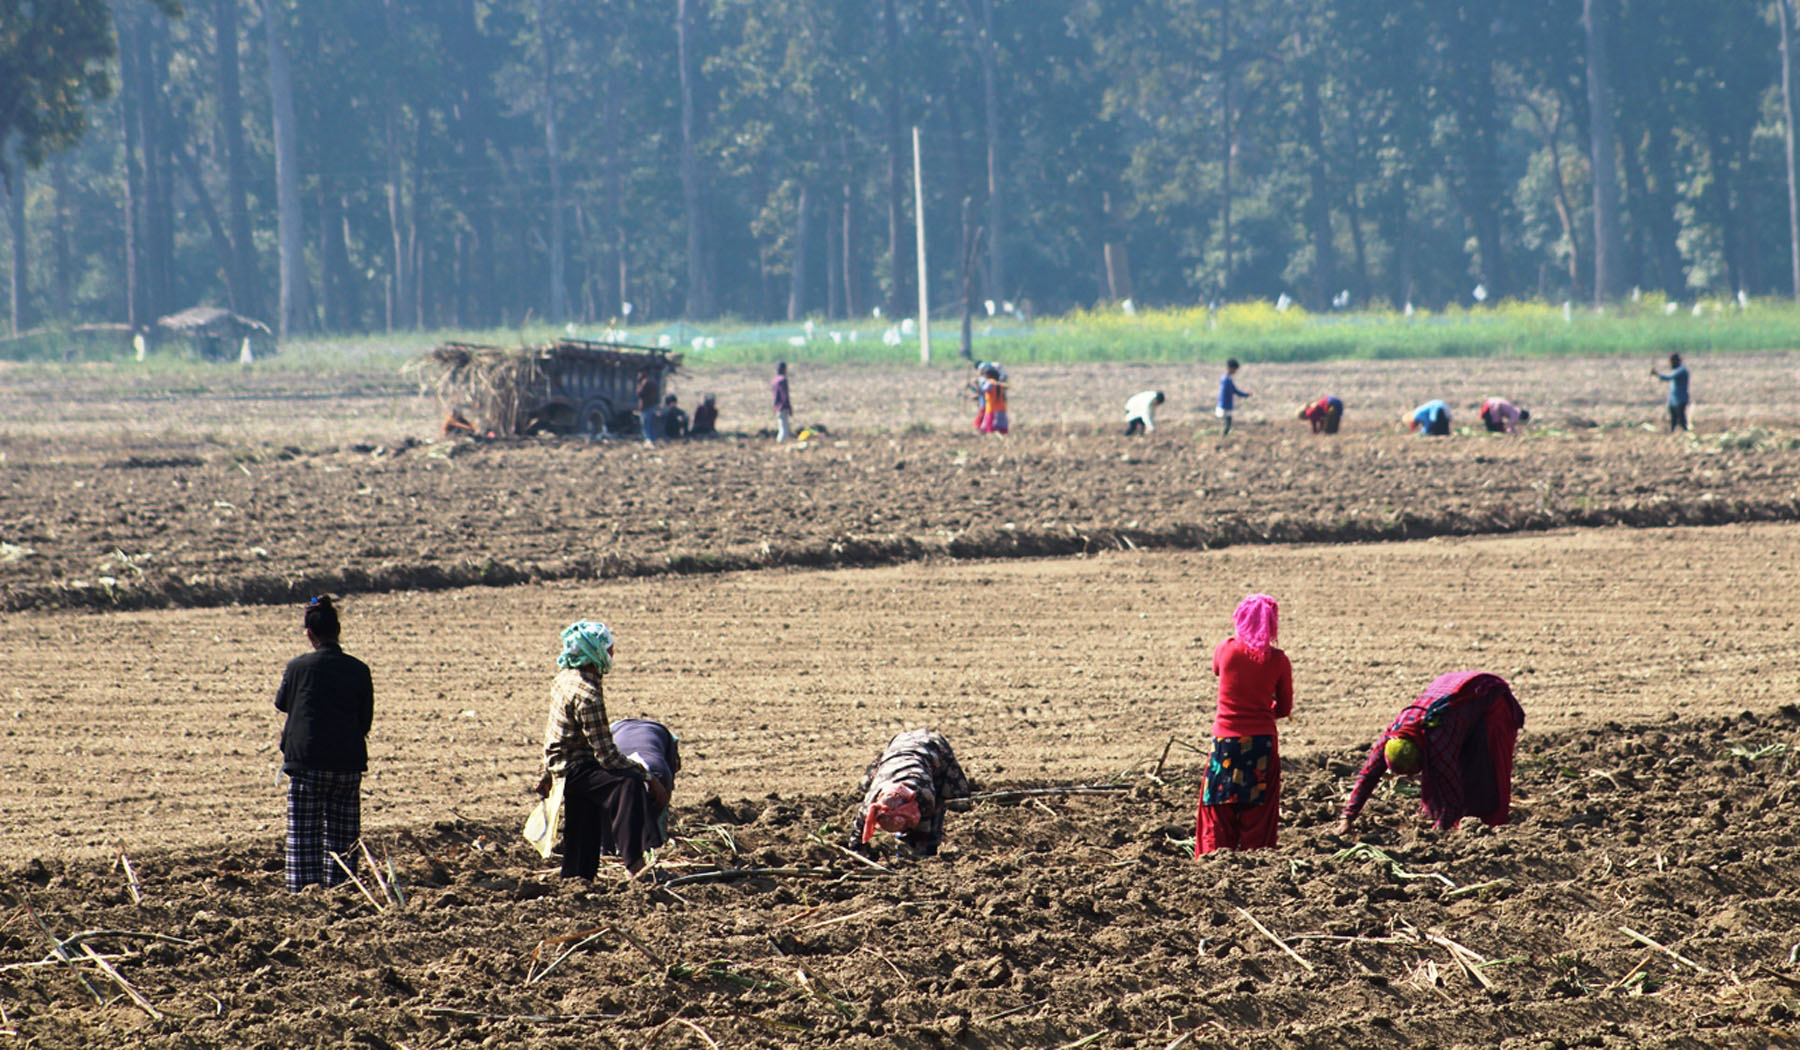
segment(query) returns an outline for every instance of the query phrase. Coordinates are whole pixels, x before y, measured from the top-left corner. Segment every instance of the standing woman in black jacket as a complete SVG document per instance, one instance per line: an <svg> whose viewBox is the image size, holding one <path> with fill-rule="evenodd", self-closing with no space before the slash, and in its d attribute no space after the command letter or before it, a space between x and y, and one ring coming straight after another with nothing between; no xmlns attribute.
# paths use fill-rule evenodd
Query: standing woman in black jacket
<svg viewBox="0 0 1800 1050"><path fill-rule="evenodd" d="M285 669L274 705L287 716L282 734L283 770L289 777L286 849L286 879L288 891L297 893L310 882L334 887L348 877L336 862L327 863L326 851L338 854L352 870L356 864L355 846L360 838L360 782L367 765L366 739L373 719L372 681L368 666L339 649L340 618L329 596L311 599L304 611L304 631L313 651L292 660Z"/></svg>

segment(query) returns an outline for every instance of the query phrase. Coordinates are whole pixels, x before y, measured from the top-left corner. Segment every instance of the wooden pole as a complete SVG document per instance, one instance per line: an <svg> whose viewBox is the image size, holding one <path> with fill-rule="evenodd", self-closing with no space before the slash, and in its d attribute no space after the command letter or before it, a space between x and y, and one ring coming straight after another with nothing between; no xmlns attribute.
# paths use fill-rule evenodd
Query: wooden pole
<svg viewBox="0 0 1800 1050"><path fill-rule="evenodd" d="M918 320L921 364L929 365L931 361L931 351L929 325L929 299L928 272L924 218L924 197L922 181L922 164L919 127L915 125L912 130L914 173L916 246L918 289Z"/></svg>

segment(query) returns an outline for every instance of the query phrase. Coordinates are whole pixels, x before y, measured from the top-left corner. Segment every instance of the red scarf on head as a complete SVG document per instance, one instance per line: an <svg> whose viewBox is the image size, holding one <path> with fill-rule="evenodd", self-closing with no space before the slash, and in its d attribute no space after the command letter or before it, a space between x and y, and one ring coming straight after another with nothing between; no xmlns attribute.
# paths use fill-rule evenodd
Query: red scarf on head
<svg viewBox="0 0 1800 1050"><path fill-rule="evenodd" d="M909 830L917 825L921 817L919 807L914 790L904 784L893 784L884 788L877 798L867 808L861 839L864 845L871 840L877 828L897 833Z"/></svg>

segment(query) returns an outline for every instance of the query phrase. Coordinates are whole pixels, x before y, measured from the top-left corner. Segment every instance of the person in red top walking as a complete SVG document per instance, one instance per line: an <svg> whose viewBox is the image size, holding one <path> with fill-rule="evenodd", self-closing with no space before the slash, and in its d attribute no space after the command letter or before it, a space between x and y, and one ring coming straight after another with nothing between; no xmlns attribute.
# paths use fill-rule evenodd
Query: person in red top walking
<svg viewBox="0 0 1800 1050"><path fill-rule="evenodd" d="M1234 613L1236 635L1221 642L1214 651L1213 670L1219 678L1218 704L1212 732L1213 744L1197 811L1195 858L1219 849L1245 850L1274 847L1276 841L1280 790L1280 764L1275 721L1292 713L1293 691L1291 663L1285 653L1274 645L1278 635L1278 605L1274 597L1253 593L1242 600Z"/></svg>

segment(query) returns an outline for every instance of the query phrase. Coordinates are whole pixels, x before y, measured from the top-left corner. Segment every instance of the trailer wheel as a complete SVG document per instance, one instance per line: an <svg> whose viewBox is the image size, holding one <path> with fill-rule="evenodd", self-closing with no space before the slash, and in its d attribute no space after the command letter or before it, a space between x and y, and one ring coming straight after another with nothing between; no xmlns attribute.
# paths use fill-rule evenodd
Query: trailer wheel
<svg viewBox="0 0 1800 1050"><path fill-rule="evenodd" d="M613 417L613 411L610 401L604 398L596 398L586 403L581 410L576 419L577 426L582 433L598 436L608 435L612 430L610 423Z"/></svg>
<svg viewBox="0 0 1800 1050"><path fill-rule="evenodd" d="M579 419L572 405L564 401L553 401L540 406L526 419L526 434L549 433L562 435L576 432Z"/></svg>

